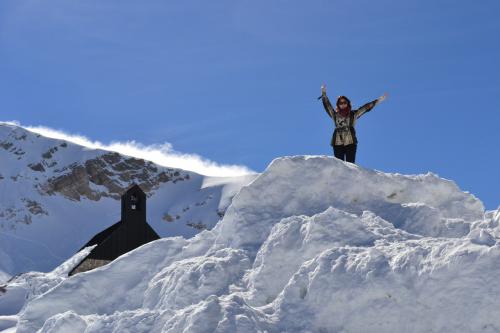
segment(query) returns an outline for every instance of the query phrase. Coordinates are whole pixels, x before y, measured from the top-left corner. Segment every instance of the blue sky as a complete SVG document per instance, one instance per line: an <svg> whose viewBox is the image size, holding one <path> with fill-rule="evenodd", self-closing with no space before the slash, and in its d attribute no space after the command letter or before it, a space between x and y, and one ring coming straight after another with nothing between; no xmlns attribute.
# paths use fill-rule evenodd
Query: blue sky
<svg viewBox="0 0 500 333"><path fill-rule="evenodd" d="M449 0L391 1L237 1L23 0L1 0L0 8L0 120L16 120L25 125L40 125L80 134L104 142L134 140L145 145L170 143L177 151L196 154L220 163L243 165L260 172L277 156L305 154L332 154L329 142L333 126L318 100L321 82L326 82L330 96L347 95L358 106L387 92L389 98L360 120L357 129L359 141L357 161L362 166L384 171L416 174L430 171L454 181L462 188L477 195L490 210L500 205L499 145L500 49L500 2L492 0L478 2Z"/></svg>

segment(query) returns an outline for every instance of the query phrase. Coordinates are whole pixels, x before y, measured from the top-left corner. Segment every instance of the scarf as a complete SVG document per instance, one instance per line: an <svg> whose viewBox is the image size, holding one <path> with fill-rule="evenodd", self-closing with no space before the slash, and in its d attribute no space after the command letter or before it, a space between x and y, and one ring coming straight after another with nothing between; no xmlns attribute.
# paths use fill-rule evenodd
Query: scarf
<svg viewBox="0 0 500 333"><path fill-rule="evenodd" d="M337 109L336 111L340 116L344 118L348 117L351 111L351 107L347 106L345 109L341 109L337 107Z"/></svg>

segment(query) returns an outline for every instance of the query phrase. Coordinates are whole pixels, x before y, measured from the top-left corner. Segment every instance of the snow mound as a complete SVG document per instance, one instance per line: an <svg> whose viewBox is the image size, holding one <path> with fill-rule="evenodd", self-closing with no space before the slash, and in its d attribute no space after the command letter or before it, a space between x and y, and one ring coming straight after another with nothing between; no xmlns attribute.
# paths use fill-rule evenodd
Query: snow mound
<svg viewBox="0 0 500 333"><path fill-rule="evenodd" d="M445 236L460 237L469 233L469 221L482 219L484 214L484 205L472 195L460 191L456 184L430 173L425 175L409 176L390 174L369 170L331 158L308 156L278 158L270 164L268 169L249 186L243 188L234 203L228 208L226 217L217 227L221 229L217 242L220 246L243 247L255 252L268 236L272 227L284 217L299 215L311 216L332 206L338 209L358 215L365 211L370 211L392 223L396 227L418 235L438 237Z"/></svg>
<svg viewBox="0 0 500 333"><path fill-rule="evenodd" d="M446 332L496 332L500 330L500 318L495 314L500 302L496 296L500 292L499 239L500 210L485 212L482 203L471 195L463 192L452 182L432 174L409 176L372 171L328 157L314 156L298 156L277 159L256 179L235 196L224 217L213 230L203 232L192 238L165 238L145 245L100 268L68 278L59 275L22 276L17 279L38 281L43 276L49 288L42 289L24 284L22 288L36 296L12 307L4 323L17 319L17 332L227 332ZM6 291L0 298L0 309L9 309L8 295L16 292L16 280L4 286ZM79 254L65 266L77 263ZM69 267L61 268L59 272L67 272Z"/></svg>

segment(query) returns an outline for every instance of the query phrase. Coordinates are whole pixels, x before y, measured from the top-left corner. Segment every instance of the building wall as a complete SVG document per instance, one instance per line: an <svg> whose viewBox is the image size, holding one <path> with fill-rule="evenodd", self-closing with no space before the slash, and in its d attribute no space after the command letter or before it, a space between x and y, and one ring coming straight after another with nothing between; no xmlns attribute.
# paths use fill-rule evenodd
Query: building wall
<svg viewBox="0 0 500 333"><path fill-rule="evenodd" d="M105 265L112 261L110 260L104 260L98 259L86 258L74 269L69 273L70 276L79 273L91 270Z"/></svg>

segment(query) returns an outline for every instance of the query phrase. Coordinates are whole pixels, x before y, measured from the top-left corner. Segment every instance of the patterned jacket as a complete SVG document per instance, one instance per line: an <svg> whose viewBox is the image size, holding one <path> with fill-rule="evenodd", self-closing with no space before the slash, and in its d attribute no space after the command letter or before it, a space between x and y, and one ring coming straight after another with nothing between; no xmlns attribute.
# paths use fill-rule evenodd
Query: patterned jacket
<svg viewBox="0 0 500 333"><path fill-rule="evenodd" d="M346 145L353 144L357 144L356 132L354 127L357 120L364 114L370 111L380 101L377 99L363 105L359 109L351 111L349 117L343 117L337 114L331 104L326 94L322 94L322 99L323 105L326 111L330 118L334 121L335 129L332 136L331 142L331 146Z"/></svg>

